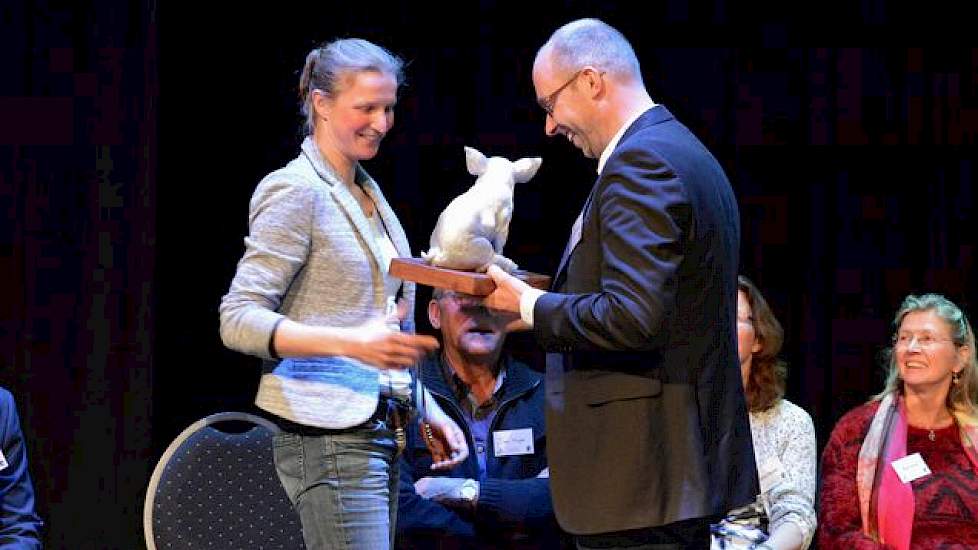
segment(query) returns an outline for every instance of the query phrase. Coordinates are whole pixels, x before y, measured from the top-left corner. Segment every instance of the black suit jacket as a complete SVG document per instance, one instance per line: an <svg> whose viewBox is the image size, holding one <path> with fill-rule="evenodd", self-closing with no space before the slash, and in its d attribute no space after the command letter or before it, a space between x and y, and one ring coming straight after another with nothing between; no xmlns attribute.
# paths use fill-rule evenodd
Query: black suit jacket
<svg viewBox="0 0 978 550"><path fill-rule="evenodd" d="M752 501L758 493L756 470L736 348L735 325L739 247L739 216L735 198L722 168L701 142L660 105L649 109L627 129L597 180L586 203L580 237L562 261L554 280L554 292L541 295L534 308L534 331L547 355L547 418L552 492L557 518L570 533L589 534L654 527L686 519L716 515Z"/></svg>

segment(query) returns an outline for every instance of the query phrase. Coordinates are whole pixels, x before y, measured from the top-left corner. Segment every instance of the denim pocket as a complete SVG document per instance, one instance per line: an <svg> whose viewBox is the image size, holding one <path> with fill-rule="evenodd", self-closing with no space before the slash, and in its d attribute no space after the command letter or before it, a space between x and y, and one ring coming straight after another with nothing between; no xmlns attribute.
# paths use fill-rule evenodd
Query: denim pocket
<svg viewBox="0 0 978 550"><path fill-rule="evenodd" d="M273 447L292 446L296 446L301 444L301 436L295 433L283 432L275 433L272 439Z"/></svg>
<svg viewBox="0 0 978 550"><path fill-rule="evenodd" d="M304 484L304 457L302 441L302 436L296 434L283 432L273 435L273 454L277 474L291 502L295 505L297 497Z"/></svg>

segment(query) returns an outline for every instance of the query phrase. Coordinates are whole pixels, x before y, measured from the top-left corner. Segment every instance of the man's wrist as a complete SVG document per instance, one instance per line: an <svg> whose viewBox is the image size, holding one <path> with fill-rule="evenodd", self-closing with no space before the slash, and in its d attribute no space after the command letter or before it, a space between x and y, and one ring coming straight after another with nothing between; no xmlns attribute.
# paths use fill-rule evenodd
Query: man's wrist
<svg viewBox="0 0 978 550"><path fill-rule="evenodd" d="M519 303L521 319L531 328L534 326L534 307L537 300L544 293L541 289L530 288L521 293Z"/></svg>
<svg viewBox="0 0 978 550"><path fill-rule="evenodd" d="M465 479L460 486L460 495L463 501L474 508L478 500L480 490L480 486L478 481L471 479Z"/></svg>

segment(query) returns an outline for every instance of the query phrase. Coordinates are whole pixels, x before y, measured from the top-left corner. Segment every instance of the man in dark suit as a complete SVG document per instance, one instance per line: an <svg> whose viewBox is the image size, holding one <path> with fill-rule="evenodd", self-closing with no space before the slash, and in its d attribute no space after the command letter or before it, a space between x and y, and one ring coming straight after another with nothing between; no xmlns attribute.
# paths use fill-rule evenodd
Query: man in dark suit
<svg viewBox="0 0 978 550"><path fill-rule="evenodd" d="M34 510L34 491L28 468L26 447L14 399L11 393L4 388L0 388L0 548L41 549L40 537L42 522Z"/></svg>
<svg viewBox="0 0 978 550"><path fill-rule="evenodd" d="M740 215L725 173L703 144L647 93L633 48L617 30L598 20L584 18L559 28L537 53L533 68L533 86L546 116L546 134L565 136L589 158L599 158L598 176L573 230L550 292L537 291L498 269L489 270L498 287L485 301L492 307L521 315L509 328L529 328L547 352L547 405L548 455L555 512L562 527L577 536L580 548L709 548L709 523L728 510L752 501L758 492L749 426L738 366L735 330Z"/></svg>

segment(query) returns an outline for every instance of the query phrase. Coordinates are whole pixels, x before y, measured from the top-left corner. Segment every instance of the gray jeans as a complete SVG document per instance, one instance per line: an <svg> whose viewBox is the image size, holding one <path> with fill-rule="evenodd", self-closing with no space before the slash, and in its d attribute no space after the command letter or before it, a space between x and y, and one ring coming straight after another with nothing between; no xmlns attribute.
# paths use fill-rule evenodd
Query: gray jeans
<svg viewBox="0 0 978 550"><path fill-rule="evenodd" d="M284 432L274 436L274 460L279 477L300 518L307 550L374 549L386 550L393 547L398 494L397 450L392 431L383 421L372 421L364 425L344 430L324 430L314 435Z"/></svg>

